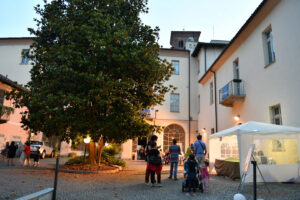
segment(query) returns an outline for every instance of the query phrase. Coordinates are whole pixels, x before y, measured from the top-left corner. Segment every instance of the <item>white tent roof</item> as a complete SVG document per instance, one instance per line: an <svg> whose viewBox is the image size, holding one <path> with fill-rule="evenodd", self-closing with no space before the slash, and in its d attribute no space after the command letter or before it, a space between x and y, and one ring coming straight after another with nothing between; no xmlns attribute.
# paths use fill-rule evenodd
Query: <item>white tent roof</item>
<svg viewBox="0 0 300 200"><path fill-rule="evenodd" d="M300 128L296 127L277 125L271 124L258 122L250 121L249 122L227 129L218 132L210 136L210 138L220 137L233 135L244 134L283 134L281 133L290 134L296 134L294 133L300 134Z"/></svg>

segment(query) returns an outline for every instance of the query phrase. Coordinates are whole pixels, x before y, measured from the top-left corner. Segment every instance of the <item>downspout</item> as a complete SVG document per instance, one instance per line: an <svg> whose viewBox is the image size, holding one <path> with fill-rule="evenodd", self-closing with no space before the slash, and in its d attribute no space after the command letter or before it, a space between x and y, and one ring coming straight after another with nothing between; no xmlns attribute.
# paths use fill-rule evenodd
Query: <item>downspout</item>
<svg viewBox="0 0 300 200"><path fill-rule="evenodd" d="M189 138L188 142L189 140L188 147L190 144L190 123L191 119L190 112L190 84L191 86L190 81L190 51L188 51L188 63L189 61L188 65L189 63L188 74L188 80L189 78L188 87L188 130ZM185 146L184 148L186 148Z"/></svg>
<svg viewBox="0 0 300 200"><path fill-rule="evenodd" d="M211 71L214 75L214 90L215 96L214 94L215 100L215 132L218 132L218 119L217 104L217 94L216 87L217 89L216 84L216 74L214 70L213 72L210 68L210 73Z"/></svg>

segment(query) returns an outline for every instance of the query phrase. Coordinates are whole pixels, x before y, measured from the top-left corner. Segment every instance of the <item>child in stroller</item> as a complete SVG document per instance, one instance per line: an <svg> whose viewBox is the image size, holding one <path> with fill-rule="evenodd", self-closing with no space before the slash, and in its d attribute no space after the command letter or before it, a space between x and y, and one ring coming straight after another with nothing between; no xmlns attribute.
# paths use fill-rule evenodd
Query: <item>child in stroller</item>
<svg viewBox="0 0 300 200"><path fill-rule="evenodd" d="M197 162L195 160L195 156L192 154L190 154L188 159L184 164L184 175L185 179L183 183L182 184L182 192L185 192L185 189L188 188L188 192L186 193L189 197L191 194L191 189L193 189L193 194L195 197L196 193L196 189L199 188L201 193L202 191L203 193L203 185L199 171Z"/></svg>

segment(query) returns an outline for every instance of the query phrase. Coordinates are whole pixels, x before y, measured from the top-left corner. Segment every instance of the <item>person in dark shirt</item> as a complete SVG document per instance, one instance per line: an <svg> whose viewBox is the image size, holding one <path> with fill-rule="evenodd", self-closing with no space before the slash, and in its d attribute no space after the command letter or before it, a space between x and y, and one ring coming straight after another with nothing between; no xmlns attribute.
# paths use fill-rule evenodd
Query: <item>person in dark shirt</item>
<svg viewBox="0 0 300 200"><path fill-rule="evenodd" d="M145 158L146 156L147 165L145 175L145 183L148 184L149 182L149 178L150 174L148 172L149 163L148 160L148 154L151 149L151 145L152 143L156 143L156 142L158 138L156 135L152 135L154 136L151 136L150 140L147 145L145 151L145 155L146 153Z"/></svg>
<svg viewBox="0 0 300 200"><path fill-rule="evenodd" d="M149 150L148 157L148 162L149 164L147 170L148 174L151 174L151 181L152 187L156 186L161 187L161 178L162 162L159 150L158 150L155 142L154 142L152 143L151 144L151 150ZM157 185L155 185L155 172L157 175Z"/></svg>
<svg viewBox="0 0 300 200"><path fill-rule="evenodd" d="M14 166L13 159L15 158L16 154L17 146L16 146L14 141L12 141L8 149L8 153L7 155L8 159L7 163L8 167L10 162L12 166Z"/></svg>
<svg viewBox="0 0 300 200"><path fill-rule="evenodd" d="M33 158L34 156L34 167L38 167L39 165L40 151L40 147L37 147L36 153L35 151Z"/></svg>
<svg viewBox="0 0 300 200"><path fill-rule="evenodd" d="M188 190L188 193L185 194L188 196L192 195L191 194L191 188L193 188L193 194L195 197L196 193L196 186L197 178L198 164L195 160L195 156L192 154L190 154L188 160L185 162L184 167L184 174L186 178Z"/></svg>

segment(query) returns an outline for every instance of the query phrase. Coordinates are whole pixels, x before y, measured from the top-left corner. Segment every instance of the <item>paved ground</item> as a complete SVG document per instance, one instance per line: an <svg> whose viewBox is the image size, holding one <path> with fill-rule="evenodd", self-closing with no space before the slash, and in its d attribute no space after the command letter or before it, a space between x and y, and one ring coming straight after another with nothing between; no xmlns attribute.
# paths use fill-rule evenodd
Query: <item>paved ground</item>
<svg viewBox="0 0 300 200"><path fill-rule="evenodd" d="M143 183L145 163L139 161L135 162L129 161L128 168L123 171L116 174L100 175L88 175L61 173L59 174L58 191L57 197L61 200L69 200L73 199L77 200L89 199L106 200L110 199L115 200L144 200L149 199L154 200L165 199L163 200L190 199L208 199L210 200L231 199L236 192L239 181L233 181L229 179L215 176L211 176L210 183L210 192L202 194L197 193L197 197L187 197L181 192L182 176L180 172L179 181L167 180L168 174L167 170L169 166L166 166L162 174L162 188L153 188ZM12 167L8 167L0 163L0 199L12 199L38 191L49 187L53 187L54 171L50 169L54 167L54 159L47 159L42 161L44 167L39 169L33 168L25 168L18 166ZM267 184L273 193L268 194L264 185L258 185L258 197L265 199L284 200L300 200L300 184ZM252 199L252 185L246 185L244 192L248 199Z"/></svg>

